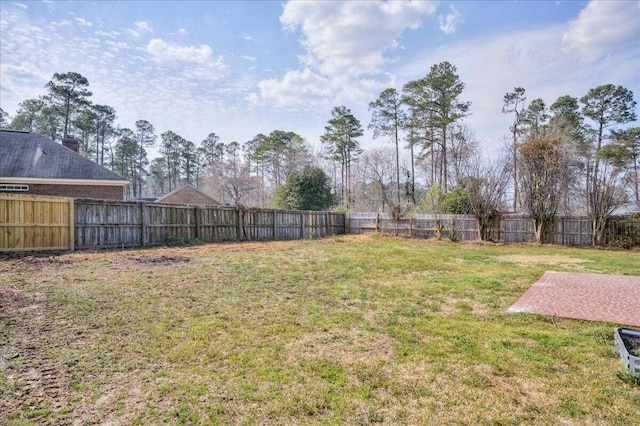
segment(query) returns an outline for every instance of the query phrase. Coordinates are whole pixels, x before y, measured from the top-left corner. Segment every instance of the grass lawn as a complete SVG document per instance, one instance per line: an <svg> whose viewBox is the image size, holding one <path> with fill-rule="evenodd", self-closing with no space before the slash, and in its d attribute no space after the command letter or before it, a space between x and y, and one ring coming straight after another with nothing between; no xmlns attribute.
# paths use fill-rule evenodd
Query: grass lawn
<svg viewBox="0 0 640 426"><path fill-rule="evenodd" d="M547 270L640 275L640 252L520 245L462 244L377 237L347 236L316 241L222 244L193 247L93 253L80 252L53 257L0 259L0 424L200 424L354 424L523 424L628 425L640 422L640 383L622 373L623 367L613 348L613 324L599 323L506 313L507 308Z"/></svg>

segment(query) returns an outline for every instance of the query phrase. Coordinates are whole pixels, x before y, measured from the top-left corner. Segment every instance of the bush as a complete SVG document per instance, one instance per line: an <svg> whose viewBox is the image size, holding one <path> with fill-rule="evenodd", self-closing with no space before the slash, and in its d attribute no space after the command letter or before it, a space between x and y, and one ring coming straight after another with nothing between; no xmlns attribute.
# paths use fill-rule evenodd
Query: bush
<svg viewBox="0 0 640 426"><path fill-rule="evenodd" d="M306 166L300 171L293 172L287 179L284 185L276 188L272 201L272 205L277 208L300 210L311 210L320 211L329 209L334 203L334 197L331 192L330 179L323 170L318 167L312 166Z"/></svg>

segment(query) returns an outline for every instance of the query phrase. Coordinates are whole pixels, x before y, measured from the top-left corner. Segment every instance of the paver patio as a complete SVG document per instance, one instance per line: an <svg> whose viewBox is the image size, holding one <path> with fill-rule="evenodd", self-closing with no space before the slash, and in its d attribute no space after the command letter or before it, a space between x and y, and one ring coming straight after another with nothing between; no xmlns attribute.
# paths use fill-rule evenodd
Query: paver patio
<svg viewBox="0 0 640 426"><path fill-rule="evenodd" d="M640 276L611 275L584 273L547 272L526 291L507 311L512 313L521 312L567 318L616 323L616 324L640 327Z"/></svg>

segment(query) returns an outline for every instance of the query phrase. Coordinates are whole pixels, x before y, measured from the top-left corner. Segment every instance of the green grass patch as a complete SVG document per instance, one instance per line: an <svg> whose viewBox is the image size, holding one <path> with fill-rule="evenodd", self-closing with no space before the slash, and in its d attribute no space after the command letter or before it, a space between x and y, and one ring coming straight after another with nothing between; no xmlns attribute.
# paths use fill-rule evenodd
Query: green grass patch
<svg viewBox="0 0 640 426"><path fill-rule="evenodd" d="M68 263L27 272L16 271L10 260L0 265L0 288L10 285L31 293L45 293L61 326L51 331L65 344L45 353L57 365L68 365L68 396L63 417L46 407L30 407L7 421L19 424L50 417L73 421L82 407L92 406L86 423L118 418L124 424L636 424L640 392L638 383L624 374L613 347L613 325L506 313L507 308L547 270L640 275L640 253L545 246L461 244L377 237L369 238L341 237L327 240L284 243L226 244L93 254L79 253L62 256ZM181 259L174 263L143 263L138 259L158 255ZM0 385L0 399L12 397L17 384Z"/></svg>

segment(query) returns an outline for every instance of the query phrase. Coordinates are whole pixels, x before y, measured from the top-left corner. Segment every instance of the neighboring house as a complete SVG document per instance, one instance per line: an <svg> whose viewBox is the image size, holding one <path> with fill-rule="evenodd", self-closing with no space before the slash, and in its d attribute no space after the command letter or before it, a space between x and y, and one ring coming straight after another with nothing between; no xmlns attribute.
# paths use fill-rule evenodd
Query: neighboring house
<svg viewBox="0 0 640 426"><path fill-rule="evenodd" d="M640 213L640 203L630 202L627 203L615 209L611 214L611 216L628 216L635 213Z"/></svg>
<svg viewBox="0 0 640 426"><path fill-rule="evenodd" d="M218 206L222 205L221 203L191 185L187 185L158 198L154 201L155 203L188 205L201 206Z"/></svg>
<svg viewBox="0 0 640 426"><path fill-rule="evenodd" d="M4 192L84 198L120 200L124 200L124 189L128 182L116 174L84 157L78 153L78 141L66 138L61 145L42 135L26 132L0 130L0 192Z"/></svg>

